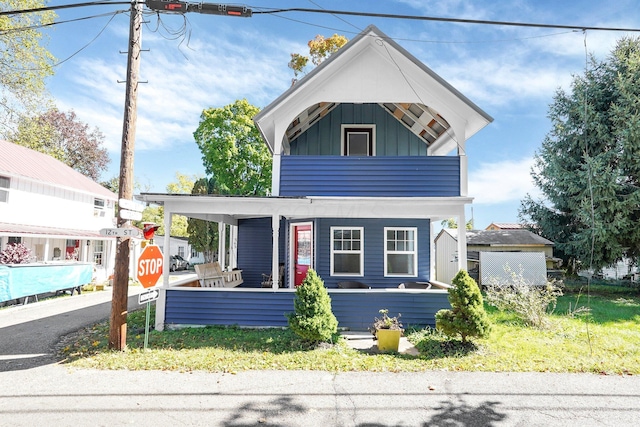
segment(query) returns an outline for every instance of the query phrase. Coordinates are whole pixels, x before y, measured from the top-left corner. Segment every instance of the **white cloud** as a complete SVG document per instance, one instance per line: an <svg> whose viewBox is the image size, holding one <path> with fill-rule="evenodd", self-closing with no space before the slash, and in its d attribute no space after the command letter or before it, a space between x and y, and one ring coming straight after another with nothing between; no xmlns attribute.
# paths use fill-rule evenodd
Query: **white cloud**
<svg viewBox="0 0 640 427"><path fill-rule="evenodd" d="M526 194L530 194L534 199L538 197L539 191L534 185L530 173L534 163L534 158L524 158L519 160L508 160L492 163L483 163L476 169L470 171L469 178L469 195L474 198L474 204L482 204L486 205L517 201L522 200Z"/></svg>
<svg viewBox="0 0 640 427"><path fill-rule="evenodd" d="M263 107L288 87L289 79L287 65L290 49L290 43L272 39L263 39L257 34L235 32L231 37L222 38L218 35L203 33L203 37L191 40L188 47L177 48L178 42L173 42L153 34L144 39L144 47L151 50L143 52L140 67L140 82L138 92L137 113L136 150L161 149L193 141L192 133L196 130L202 109L227 105L240 98L247 98L252 104ZM126 77L126 55L112 56L108 58L95 59L87 58L76 62L77 71L69 76L75 90L58 96L59 106L71 105L81 120L98 127L105 134L108 151L120 151L125 90L125 84L117 84Z"/></svg>

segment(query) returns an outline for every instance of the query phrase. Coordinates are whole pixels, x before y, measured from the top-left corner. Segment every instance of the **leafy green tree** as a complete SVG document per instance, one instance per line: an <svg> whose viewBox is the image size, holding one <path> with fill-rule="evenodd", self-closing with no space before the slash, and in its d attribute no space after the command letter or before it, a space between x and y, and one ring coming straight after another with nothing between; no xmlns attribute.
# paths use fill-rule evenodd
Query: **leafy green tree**
<svg viewBox="0 0 640 427"><path fill-rule="evenodd" d="M337 331L338 322L332 311L331 300L322 280L313 269L309 269L305 278L302 283L296 290L294 302L294 312L286 314L290 328L298 335L305 340L311 343L328 342Z"/></svg>
<svg viewBox="0 0 640 427"><path fill-rule="evenodd" d="M20 119L17 130L8 137L10 141L15 143L49 155L61 161L82 174L96 181L107 167L110 161L108 153L104 146L104 135L96 128L90 130L88 125L78 120L74 112L63 113L54 108L44 113L34 117L24 116Z"/></svg>
<svg viewBox="0 0 640 427"><path fill-rule="evenodd" d="M292 69L294 73L294 84L298 77L304 70L308 64L309 60L316 66L320 64L329 56L337 51L349 41L345 36L335 34L332 36L327 38L321 35L317 35L314 39L308 42L309 50L309 54L308 56L297 53L292 53L288 67Z"/></svg>
<svg viewBox="0 0 640 427"><path fill-rule="evenodd" d="M203 162L206 172L214 177L217 189L220 194L251 195L268 195L271 185L271 172L272 168L270 152L261 137L252 119L260 110L244 99L237 100L232 104L219 108L210 108L202 112L200 123L194 134L195 140L203 155Z"/></svg>
<svg viewBox="0 0 640 427"><path fill-rule="evenodd" d="M194 184L193 180L196 176L191 177L176 171L175 177L177 181L169 183L166 188L167 193L176 194L191 194ZM156 233L158 235L165 235L164 222L164 208L161 206L150 206L144 209L142 219L139 223L140 226L143 222L153 222L160 226ZM187 217L180 215L173 215L170 233L170 236L181 237L188 237L188 232Z"/></svg>
<svg viewBox="0 0 640 427"><path fill-rule="evenodd" d="M530 229L555 242L558 253L571 266L576 260L584 266L596 269L609 265L625 257L637 259L640 249L640 118L638 107L640 102L640 38L622 38L605 61L599 61L592 57L585 76L574 76L569 94L558 89L548 113L552 126L536 156L532 176L535 183L544 196L541 200L535 200L528 194L522 202L519 212L520 218Z"/></svg>
<svg viewBox="0 0 640 427"><path fill-rule="evenodd" d="M444 228L453 229L457 229L458 225L455 219L453 218L448 218L450 219L443 220L442 219L441 224ZM466 224L466 230L472 230L473 228L473 219L470 219Z"/></svg>
<svg viewBox="0 0 640 427"><path fill-rule="evenodd" d="M55 12L49 11L36 13L19 13L0 16L0 136L6 139L8 134L14 131L19 117L24 111L37 111L41 105L47 104L45 92L45 78L53 74L53 64L55 59L46 48L48 40L36 26L52 23L55 18ZM42 0L0 0L0 10L5 11L30 9L44 7L46 2Z"/></svg>
<svg viewBox="0 0 640 427"><path fill-rule="evenodd" d="M197 251L203 253L205 263L214 261L218 245L218 227L217 223L194 218L188 218L187 233L189 237L189 244ZM194 183L192 191L193 195L217 194L215 182L214 178L201 178Z"/></svg>
<svg viewBox="0 0 640 427"><path fill-rule="evenodd" d="M453 287L449 289L449 299L452 309L447 309L439 310L436 314L436 329L441 331L446 335L450 337L460 335L463 343L467 341L469 337L483 337L489 334L491 327L489 319L484 308L482 295L478 286L474 279L470 277L465 270L460 270L452 281Z"/></svg>

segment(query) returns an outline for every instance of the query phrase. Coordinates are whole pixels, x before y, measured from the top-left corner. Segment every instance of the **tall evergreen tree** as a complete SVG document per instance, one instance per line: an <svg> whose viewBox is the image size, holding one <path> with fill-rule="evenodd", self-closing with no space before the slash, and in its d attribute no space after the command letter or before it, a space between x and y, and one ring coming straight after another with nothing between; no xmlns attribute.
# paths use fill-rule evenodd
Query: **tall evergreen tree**
<svg viewBox="0 0 640 427"><path fill-rule="evenodd" d="M556 243L556 248L566 261L577 260L585 267L592 266L596 269L609 265L625 257L637 258L640 248L640 143L640 38L622 38L606 60L600 62L591 56L585 76L574 76L569 94L558 89L548 115L553 125L536 156L532 176L536 185L542 191L543 199L535 200L529 195L522 201L519 213L521 221L540 234Z"/></svg>

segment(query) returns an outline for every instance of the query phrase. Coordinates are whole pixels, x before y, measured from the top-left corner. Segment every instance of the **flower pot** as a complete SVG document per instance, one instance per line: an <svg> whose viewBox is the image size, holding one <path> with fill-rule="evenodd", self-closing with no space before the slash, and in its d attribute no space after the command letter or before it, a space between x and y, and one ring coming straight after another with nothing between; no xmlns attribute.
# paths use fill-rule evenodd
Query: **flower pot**
<svg viewBox="0 0 640 427"><path fill-rule="evenodd" d="M378 329L376 332L376 336L378 343L378 350L383 352L386 351L393 351L398 352L400 339L402 332L401 330L383 329Z"/></svg>

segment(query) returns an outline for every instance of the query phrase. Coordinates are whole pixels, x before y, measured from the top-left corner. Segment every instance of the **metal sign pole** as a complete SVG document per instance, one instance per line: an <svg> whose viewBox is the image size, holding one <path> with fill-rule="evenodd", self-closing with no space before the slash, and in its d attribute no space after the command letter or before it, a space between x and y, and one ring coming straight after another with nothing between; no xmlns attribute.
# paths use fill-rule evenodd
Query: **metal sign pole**
<svg viewBox="0 0 640 427"><path fill-rule="evenodd" d="M146 318L145 331L144 346L144 350L146 350L148 346L149 325L150 321L150 311L151 301L148 301L146 305Z"/></svg>

